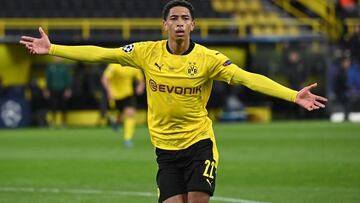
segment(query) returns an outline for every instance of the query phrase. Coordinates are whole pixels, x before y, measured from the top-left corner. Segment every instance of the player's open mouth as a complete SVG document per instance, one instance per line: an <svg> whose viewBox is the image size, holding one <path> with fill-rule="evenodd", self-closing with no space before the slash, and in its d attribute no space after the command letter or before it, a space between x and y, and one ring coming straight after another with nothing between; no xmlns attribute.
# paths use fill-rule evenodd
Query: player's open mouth
<svg viewBox="0 0 360 203"><path fill-rule="evenodd" d="M185 32L186 31L181 30L177 30L179 31L176 31L177 36L183 36Z"/></svg>

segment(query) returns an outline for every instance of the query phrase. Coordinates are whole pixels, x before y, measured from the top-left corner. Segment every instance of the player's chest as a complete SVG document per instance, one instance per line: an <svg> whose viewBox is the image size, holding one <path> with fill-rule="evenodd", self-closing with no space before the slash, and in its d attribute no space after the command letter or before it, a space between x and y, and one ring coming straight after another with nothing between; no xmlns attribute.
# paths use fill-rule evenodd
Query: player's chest
<svg viewBox="0 0 360 203"><path fill-rule="evenodd" d="M178 56L172 57L161 55L155 55L149 60L145 69L147 75L154 77L167 78L173 78L193 80L197 79L198 80L206 79L208 71L204 62L198 58L194 57L188 57Z"/></svg>

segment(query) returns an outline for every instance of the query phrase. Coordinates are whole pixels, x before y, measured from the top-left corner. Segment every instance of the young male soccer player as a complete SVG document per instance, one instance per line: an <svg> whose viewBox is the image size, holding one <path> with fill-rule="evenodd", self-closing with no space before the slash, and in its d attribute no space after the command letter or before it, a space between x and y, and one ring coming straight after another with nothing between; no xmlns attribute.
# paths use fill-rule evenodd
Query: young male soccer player
<svg viewBox="0 0 360 203"><path fill-rule="evenodd" d="M172 0L165 5L163 11L163 29L168 32L168 40L134 43L120 48L110 49L92 46L64 46L51 44L46 34L40 29L41 38L23 36L21 42L34 54L49 54L82 61L117 63L141 68L145 75L147 84L148 116L148 123L151 140L156 149L158 167L157 182L159 190L159 202L172 203L180 203L191 202L204 203L209 202L209 197L214 193L216 172L218 161L218 154L211 120L207 117L206 104L210 95L213 80L225 81L230 84L242 84L256 91L296 103L310 111L325 107L321 102L328 99L313 94L309 91L317 84L308 86L299 91L289 89L275 82L264 76L245 71L233 64L227 57L220 53L206 48L191 41L190 34L195 27L193 6L184 0Z"/></svg>
<svg viewBox="0 0 360 203"><path fill-rule="evenodd" d="M124 131L124 145L130 147L133 145L132 140L134 134L136 122L135 119L136 107L136 103L133 85L134 82L136 82L135 92L139 95L143 93L145 85L142 72L138 69L130 67L122 67L118 64L109 64L106 68L101 79L103 85L106 91L108 96L108 100L115 105L116 109L120 111L123 115Z"/></svg>

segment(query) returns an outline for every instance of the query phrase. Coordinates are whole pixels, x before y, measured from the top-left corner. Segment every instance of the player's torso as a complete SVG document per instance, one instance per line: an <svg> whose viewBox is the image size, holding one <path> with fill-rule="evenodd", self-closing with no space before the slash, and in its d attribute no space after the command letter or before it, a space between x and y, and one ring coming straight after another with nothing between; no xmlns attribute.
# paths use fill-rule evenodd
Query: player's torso
<svg viewBox="0 0 360 203"><path fill-rule="evenodd" d="M197 97L201 91L202 86L207 80L207 71L204 65L204 61L201 60L202 57L198 57L198 59L192 54L184 56L171 55L164 53L158 53L153 56L149 61L148 66L144 71L147 78L148 84L152 92L159 92L174 95L190 97Z"/></svg>
<svg viewBox="0 0 360 203"><path fill-rule="evenodd" d="M182 128L186 125L191 122L195 123L205 117L207 113L205 107L210 93L211 83L208 79L208 72L205 58L199 47L195 46L193 51L186 55L174 55L169 53L163 44L158 47L152 49L145 59L144 67L143 68L146 80L150 120L156 125L158 125L173 129Z"/></svg>

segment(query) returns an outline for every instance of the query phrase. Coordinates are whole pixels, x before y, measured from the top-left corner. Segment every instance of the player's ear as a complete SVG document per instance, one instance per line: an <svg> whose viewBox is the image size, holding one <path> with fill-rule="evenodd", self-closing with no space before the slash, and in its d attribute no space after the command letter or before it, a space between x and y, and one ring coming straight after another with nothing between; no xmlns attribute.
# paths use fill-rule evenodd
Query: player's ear
<svg viewBox="0 0 360 203"><path fill-rule="evenodd" d="M192 19L191 26L190 30L193 31L195 27L195 21L193 20Z"/></svg>
<svg viewBox="0 0 360 203"><path fill-rule="evenodd" d="M163 29L166 33L168 30L168 26L166 21L164 19L163 24Z"/></svg>

